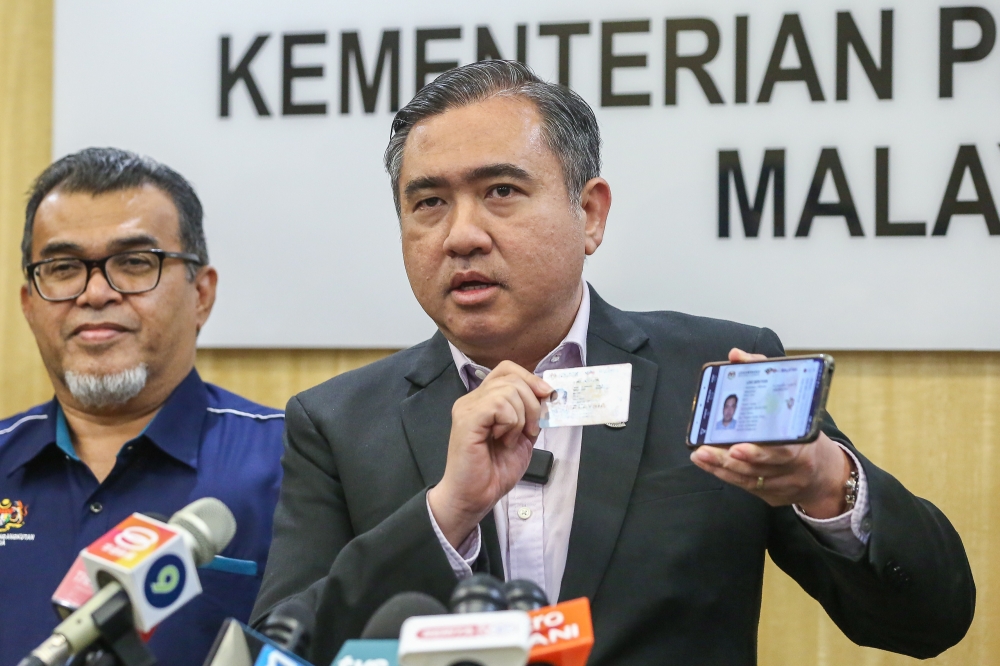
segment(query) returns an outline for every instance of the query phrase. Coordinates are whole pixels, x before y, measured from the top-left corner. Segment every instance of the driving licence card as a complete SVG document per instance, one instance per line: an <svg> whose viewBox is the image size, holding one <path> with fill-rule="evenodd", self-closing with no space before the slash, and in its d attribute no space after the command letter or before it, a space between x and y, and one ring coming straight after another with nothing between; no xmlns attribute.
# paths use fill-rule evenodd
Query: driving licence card
<svg viewBox="0 0 1000 666"><path fill-rule="evenodd" d="M552 370L543 371L542 379L553 388L555 395L542 402L542 412L539 424L541 428L590 425L627 422L631 390L631 364L621 364Z"/></svg>

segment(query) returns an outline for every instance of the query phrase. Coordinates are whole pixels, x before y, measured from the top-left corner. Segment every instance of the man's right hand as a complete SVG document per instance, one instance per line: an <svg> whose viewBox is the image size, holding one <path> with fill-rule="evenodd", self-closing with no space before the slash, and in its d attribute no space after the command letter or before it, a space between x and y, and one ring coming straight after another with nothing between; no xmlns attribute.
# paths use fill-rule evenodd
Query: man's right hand
<svg viewBox="0 0 1000 666"><path fill-rule="evenodd" d="M435 520L447 540L456 548L463 542L502 497L507 494L522 477L530 462L533 447L539 433L540 401L551 394L552 388L540 378L511 361L503 361L490 373L479 387L456 401L452 410L452 425L445 471L441 482L428 492L428 501Z"/></svg>

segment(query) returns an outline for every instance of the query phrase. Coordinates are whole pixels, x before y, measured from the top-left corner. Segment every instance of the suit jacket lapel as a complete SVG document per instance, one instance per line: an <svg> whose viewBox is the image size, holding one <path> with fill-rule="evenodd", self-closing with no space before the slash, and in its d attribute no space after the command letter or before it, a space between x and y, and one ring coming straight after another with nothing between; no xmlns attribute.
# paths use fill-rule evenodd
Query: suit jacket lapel
<svg viewBox="0 0 1000 666"><path fill-rule="evenodd" d="M451 425L451 410L455 401L467 392L459 376L446 340L439 331L432 338L423 344L423 349L406 377L414 386L414 392L401 403L401 416L409 447L426 486L438 484L445 470ZM494 518L491 512L481 523L483 545L488 558L490 573L503 579L502 561Z"/></svg>
<svg viewBox="0 0 1000 666"><path fill-rule="evenodd" d="M599 425L584 427L576 500L566 566L560 590L560 601L585 596L592 599L600 584L619 535L642 454L658 369L655 363L636 354L649 338L623 314L610 306L591 289L591 314L587 343L587 366L621 363L632 363L632 391L627 426L619 429Z"/></svg>

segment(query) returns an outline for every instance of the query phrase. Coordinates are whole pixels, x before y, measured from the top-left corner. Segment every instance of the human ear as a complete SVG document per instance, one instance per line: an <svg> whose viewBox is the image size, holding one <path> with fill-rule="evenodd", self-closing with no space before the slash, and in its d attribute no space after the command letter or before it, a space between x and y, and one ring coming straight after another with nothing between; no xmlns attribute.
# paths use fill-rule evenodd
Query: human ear
<svg viewBox="0 0 1000 666"><path fill-rule="evenodd" d="M612 197L610 187L607 181L599 177L589 180L585 185L580 196L580 206L585 218L585 250L587 255L592 255L602 243L607 219L611 205Z"/></svg>
<svg viewBox="0 0 1000 666"><path fill-rule="evenodd" d="M216 292L218 277L217 271L211 266L204 266L199 270L194 279L194 285L197 292L196 317L197 327L198 332L202 328L207 321L213 307L216 296Z"/></svg>

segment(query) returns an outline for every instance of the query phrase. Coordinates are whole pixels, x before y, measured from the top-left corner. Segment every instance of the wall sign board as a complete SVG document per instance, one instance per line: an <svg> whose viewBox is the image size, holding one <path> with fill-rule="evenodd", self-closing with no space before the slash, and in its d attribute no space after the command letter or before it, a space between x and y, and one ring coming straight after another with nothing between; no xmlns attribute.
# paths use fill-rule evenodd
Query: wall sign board
<svg viewBox="0 0 1000 666"><path fill-rule="evenodd" d="M381 161L393 112L442 70L486 57L524 60L544 78L572 86L594 107L604 134L604 171L615 196L604 245L587 263L585 276L607 300L622 308L678 310L772 327L789 347L819 349L1000 349L1000 46L996 45L1000 0L959 7L920 0L903 3L688 0L506 2L503 8L448 0L428 4L386 0L358 4L333 2L56 0L54 157L91 145L115 145L153 156L188 176L204 201L210 253L221 274L219 300L200 344L212 347L399 347L419 342L434 330L409 290L402 265L397 222Z"/></svg>

